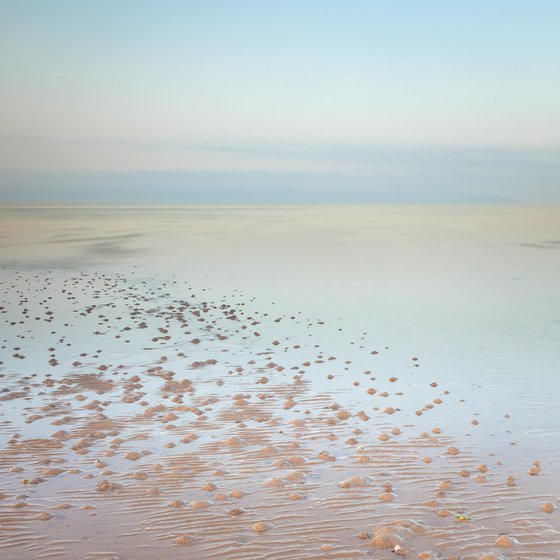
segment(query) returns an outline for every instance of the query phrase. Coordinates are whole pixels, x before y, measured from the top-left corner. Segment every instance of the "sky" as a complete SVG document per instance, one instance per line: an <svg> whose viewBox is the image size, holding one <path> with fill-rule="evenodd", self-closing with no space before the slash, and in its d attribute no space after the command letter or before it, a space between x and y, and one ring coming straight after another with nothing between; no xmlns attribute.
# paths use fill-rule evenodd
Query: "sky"
<svg viewBox="0 0 560 560"><path fill-rule="evenodd" d="M0 202L238 203L323 202L560 202L560 3L556 0L197 0L0 0Z"/></svg>

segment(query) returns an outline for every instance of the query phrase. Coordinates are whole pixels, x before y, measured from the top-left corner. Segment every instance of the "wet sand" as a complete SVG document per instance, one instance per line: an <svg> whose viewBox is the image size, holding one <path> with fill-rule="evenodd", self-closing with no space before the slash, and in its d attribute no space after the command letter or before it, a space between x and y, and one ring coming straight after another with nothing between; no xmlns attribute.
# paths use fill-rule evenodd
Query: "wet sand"
<svg viewBox="0 0 560 560"><path fill-rule="evenodd" d="M509 397L511 387L479 401L473 383L426 363L417 345L407 353L387 346L363 324L349 330L332 315L327 302L323 316L265 301L235 285L229 292L202 289L186 275L155 276L132 259L118 265L57 267L5 265L1 271L0 458L0 548L3 558L149 559L154 557L203 559L376 558L461 558L466 560L559 558L560 540L558 454L555 433L539 431L530 423L533 409L549 410L555 398L541 386L542 401L526 403L528 415Z"/></svg>

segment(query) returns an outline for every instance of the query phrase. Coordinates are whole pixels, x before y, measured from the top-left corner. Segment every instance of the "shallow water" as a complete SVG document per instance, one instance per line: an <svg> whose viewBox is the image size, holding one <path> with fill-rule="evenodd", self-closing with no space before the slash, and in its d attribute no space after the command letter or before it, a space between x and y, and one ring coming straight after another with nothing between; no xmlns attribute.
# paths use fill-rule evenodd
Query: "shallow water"
<svg viewBox="0 0 560 560"><path fill-rule="evenodd" d="M558 504L560 347L560 207L440 206L209 207L7 208L0 210L0 269L2 296L1 421L0 543L8 558L148 558L160 553L170 558L341 558L394 557L393 546L379 550L370 542L373 527L396 521L407 523L401 543L413 559L421 552L477 559L486 553L516 558L559 558L560 515L539 510L544 503ZM338 484L352 475L364 478L365 487L339 489ZM114 492L95 491L100 479L120 484ZM513 539L511 548L500 548L495 541L502 533ZM250 530L260 520L271 526L263 535ZM147 453L134 462L125 458L130 449ZM191 509L190 501L209 500L208 509ZM541 465L536 476L526 474L536 460ZM248 495L233 499L230 492L241 487ZM183 445L179 441L191 432L198 438ZM35 520L39 512L50 512L51 520ZM459 456L445 454L450 446L460 449ZM236 309L236 319L228 319L226 310ZM326 449L336 461L320 459ZM68 501L72 509L51 509ZM174 500L185 502L185 507L169 507ZM487 474L477 470L480 463L488 464ZM454 484L448 489L438 487L448 479ZM183 534L189 544L174 543ZM47 474L57 464L63 472ZM202 490L212 480L217 489ZM172 384L188 377L189 385ZM516 487L504 484L513 475Z"/></svg>

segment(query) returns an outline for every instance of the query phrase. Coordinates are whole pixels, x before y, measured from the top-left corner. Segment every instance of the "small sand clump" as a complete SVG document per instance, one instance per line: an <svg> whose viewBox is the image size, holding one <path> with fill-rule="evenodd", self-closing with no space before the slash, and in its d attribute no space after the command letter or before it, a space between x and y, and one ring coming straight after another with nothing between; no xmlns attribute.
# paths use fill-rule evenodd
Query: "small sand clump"
<svg viewBox="0 0 560 560"><path fill-rule="evenodd" d="M272 479L268 479L264 482L264 486L268 487L269 488L281 488L284 486L284 482L279 478L270 478Z"/></svg>
<svg viewBox="0 0 560 560"><path fill-rule="evenodd" d="M332 462L336 461L336 458L327 451L323 451L319 453L319 458L324 461L327 462Z"/></svg>
<svg viewBox="0 0 560 560"><path fill-rule="evenodd" d="M60 468L46 468L42 470L42 474L48 476L56 476L64 472L64 470Z"/></svg>
<svg viewBox="0 0 560 560"><path fill-rule="evenodd" d="M64 510L69 509L73 507L72 504L68 503L64 503L56 505L51 509L55 510Z"/></svg>
<svg viewBox="0 0 560 560"><path fill-rule="evenodd" d="M99 492L110 492L118 490L119 489L123 487L120 484L111 482L105 479L104 479L100 481L99 481L95 489Z"/></svg>
<svg viewBox="0 0 560 560"><path fill-rule="evenodd" d="M285 480L287 480L293 482L301 482L305 479L305 474L301 472L297 471L293 471L291 472L290 472L284 476Z"/></svg>
<svg viewBox="0 0 560 560"><path fill-rule="evenodd" d="M267 444L259 449L259 453L266 456L276 455L279 451L276 447L270 444Z"/></svg>
<svg viewBox="0 0 560 560"><path fill-rule="evenodd" d="M175 543L179 545L184 545L189 544L191 543L193 539L187 535L181 535L177 537L176 536Z"/></svg>
<svg viewBox="0 0 560 560"><path fill-rule="evenodd" d="M394 496L393 494L388 492L384 492L378 496L379 500L385 502L389 502L394 500Z"/></svg>
<svg viewBox="0 0 560 560"><path fill-rule="evenodd" d="M132 452L127 452L124 456L125 459L132 461L136 461L140 459L141 458L141 454L140 453L135 451L130 451Z"/></svg>
<svg viewBox="0 0 560 560"><path fill-rule="evenodd" d="M383 526L375 527L372 531L372 538L369 545L379 549L393 549L396 545L403 546L405 542L403 535L404 532L402 527L394 527L389 525L387 526Z"/></svg>
<svg viewBox="0 0 560 560"><path fill-rule="evenodd" d="M288 500L293 501L299 501L304 499L306 497L302 494L297 492L295 493L289 494L287 497Z"/></svg>
<svg viewBox="0 0 560 560"><path fill-rule="evenodd" d="M545 503L540 506L540 510L546 513L552 513L555 511L556 507L551 503Z"/></svg>
<svg viewBox="0 0 560 560"><path fill-rule="evenodd" d="M353 476L343 481L338 484L339 487L344 489L353 488L358 488L367 486L369 482L367 478L357 476Z"/></svg>
<svg viewBox="0 0 560 560"><path fill-rule="evenodd" d="M168 504L170 505L168 506L175 508L180 508L184 506L184 502L181 500L174 500Z"/></svg>
<svg viewBox="0 0 560 560"><path fill-rule="evenodd" d="M292 399L294 398L289 398L285 400L283 407L286 410L288 410L296 406L296 402Z"/></svg>
<svg viewBox="0 0 560 560"><path fill-rule="evenodd" d="M135 472L132 476L133 479L136 480L147 480L148 476L147 473L143 472Z"/></svg>
<svg viewBox="0 0 560 560"><path fill-rule="evenodd" d="M252 526L252 530L258 534L262 534L268 531L271 527L268 523L262 522L257 522Z"/></svg>
<svg viewBox="0 0 560 560"><path fill-rule="evenodd" d="M196 501L192 501L189 506L193 509L205 509L209 508L212 504L212 502L203 500L200 500Z"/></svg>
<svg viewBox="0 0 560 560"><path fill-rule="evenodd" d="M496 546L500 547L501 548L510 548L514 546L514 541L512 538L505 535L502 535L497 538L495 542Z"/></svg>

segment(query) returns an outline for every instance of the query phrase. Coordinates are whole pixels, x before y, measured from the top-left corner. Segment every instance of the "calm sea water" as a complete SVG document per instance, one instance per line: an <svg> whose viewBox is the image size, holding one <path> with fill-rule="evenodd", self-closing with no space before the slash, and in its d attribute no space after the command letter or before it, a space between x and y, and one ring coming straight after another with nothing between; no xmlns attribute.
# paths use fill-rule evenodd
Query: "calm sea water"
<svg viewBox="0 0 560 560"><path fill-rule="evenodd" d="M165 280L184 280L216 297L245 297L260 309L288 311L326 322L321 342L335 352L342 342L390 349L396 368L405 357L419 356L422 364L465 398L465 411L457 410L457 416L481 412L497 423L506 411L512 418L509 426L518 443L526 436L523 453L534 450L560 428L557 404L560 385L560 207L519 206L392 206L256 207L127 207L5 208L0 211L0 275L16 270L40 271L51 270L115 272L150 276ZM509 445L511 441L489 442L493 445Z"/></svg>

